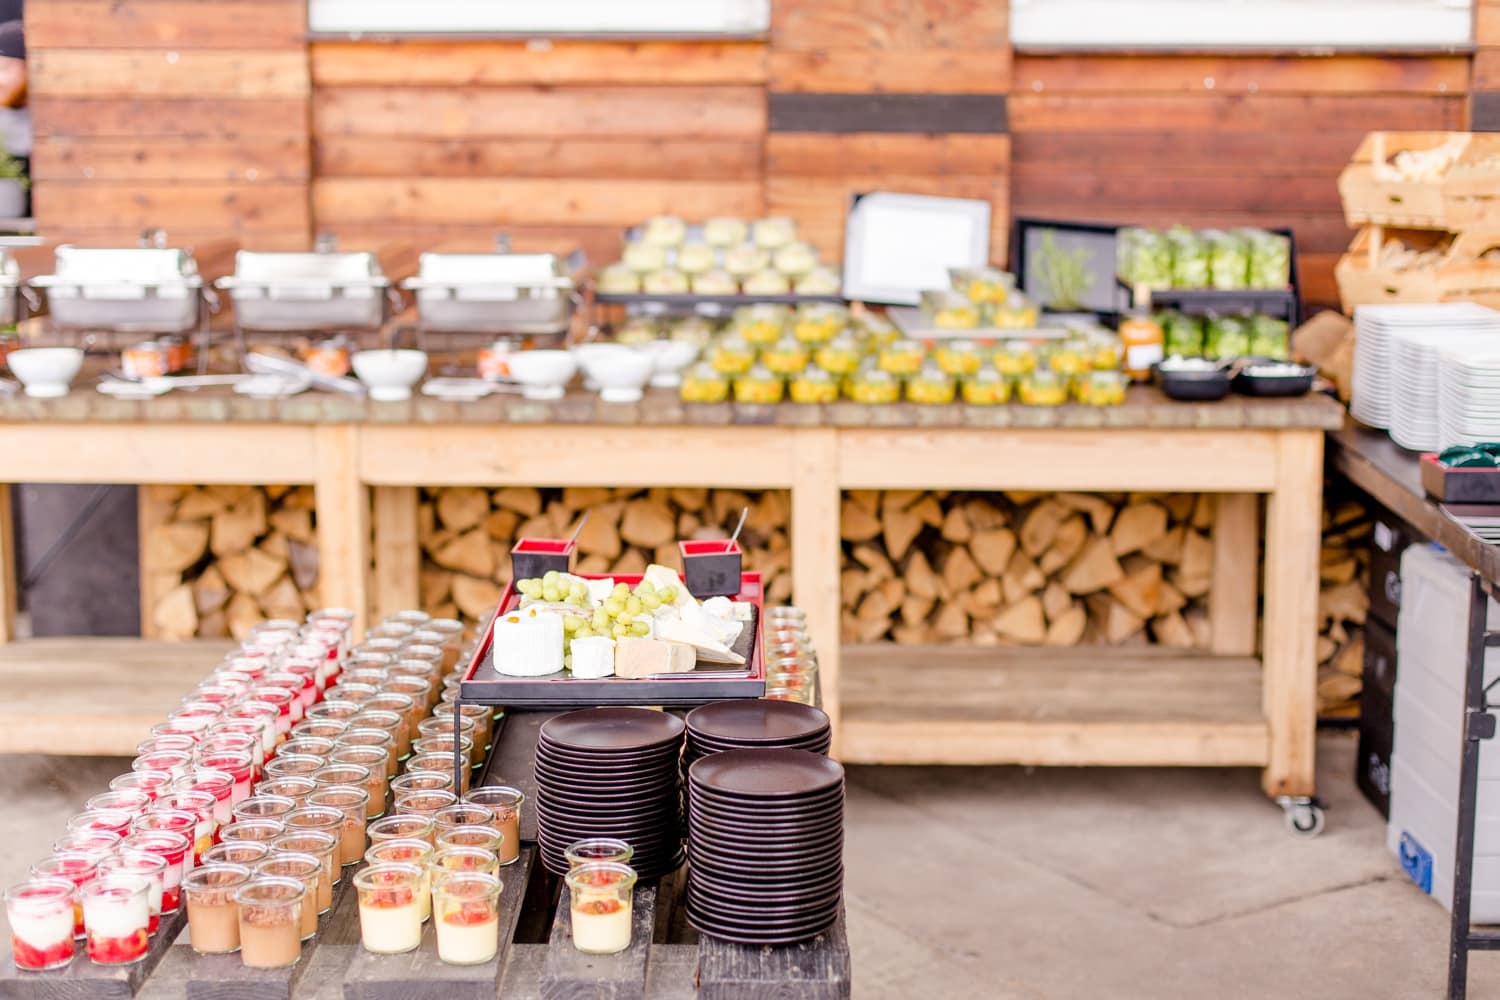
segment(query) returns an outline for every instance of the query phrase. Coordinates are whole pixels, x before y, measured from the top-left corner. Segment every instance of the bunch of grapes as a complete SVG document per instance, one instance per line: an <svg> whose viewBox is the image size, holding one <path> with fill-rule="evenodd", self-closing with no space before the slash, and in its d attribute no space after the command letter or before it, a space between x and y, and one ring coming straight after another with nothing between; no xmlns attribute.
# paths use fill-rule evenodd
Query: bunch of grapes
<svg viewBox="0 0 1500 1000"><path fill-rule="evenodd" d="M644 580L632 591L626 583L617 584L606 599L587 615L564 615L564 634L567 639L594 636L618 638L633 636L644 637L650 635L650 617L662 605L676 602L676 586L669 586L659 591L649 580Z"/></svg>
<svg viewBox="0 0 1500 1000"><path fill-rule="evenodd" d="M521 580L516 583L517 590L525 597L550 603L566 603L585 609L588 604L588 588L582 580L568 580L558 571L549 571L543 577Z"/></svg>

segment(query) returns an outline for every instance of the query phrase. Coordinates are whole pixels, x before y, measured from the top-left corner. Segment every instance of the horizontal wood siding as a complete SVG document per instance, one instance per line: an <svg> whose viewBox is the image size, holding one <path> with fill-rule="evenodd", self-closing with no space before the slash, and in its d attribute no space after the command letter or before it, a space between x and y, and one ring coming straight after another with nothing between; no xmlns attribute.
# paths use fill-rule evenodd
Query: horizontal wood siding
<svg viewBox="0 0 1500 1000"><path fill-rule="evenodd" d="M1017 55L1009 111L1012 136L1011 197L1016 214L1044 218L1168 225L1177 222L1195 226L1285 225L1295 229L1306 298L1322 305L1338 302L1331 268L1352 237L1343 220L1335 180L1365 133L1373 129L1455 129L1465 127L1469 59L1459 56L1169 56L1075 55Z"/></svg>
<svg viewBox="0 0 1500 1000"><path fill-rule="evenodd" d="M144 227L163 226L174 243L202 242L228 236L258 247L306 247L310 235L308 114L311 89L305 47L305 0L51 0L27 5L28 69L35 137L33 207L41 234L50 239L99 244L133 243Z"/></svg>
<svg viewBox="0 0 1500 1000"><path fill-rule="evenodd" d="M746 42L412 42L318 42L311 45L313 184L313 213L318 228L363 236L489 246L500 229L537 240L573 239L597 262L616 256L624 228L654 213L673 212L696 218L717 214L758 215L763 211L762 146L766 128L766 45Z"/></svg>

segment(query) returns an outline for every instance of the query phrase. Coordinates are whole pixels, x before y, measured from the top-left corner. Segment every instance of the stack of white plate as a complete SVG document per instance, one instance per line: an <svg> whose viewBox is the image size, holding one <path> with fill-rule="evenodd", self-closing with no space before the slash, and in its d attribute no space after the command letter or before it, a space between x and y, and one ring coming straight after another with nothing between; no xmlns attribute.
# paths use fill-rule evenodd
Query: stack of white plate
<svg viewBox="0 0 1500 1000"><path fill-rule="evenodd" d="M1399 331L1500 331L1500 312L1472 303L1449 303L1445 304L1358 306L1355 312L1356 339L1354 353L1351 413L1360 422L1379 428L1390 428L1397 389L1394 383L1394 335Z"/></svg>
<svg viewBox="0 0 1500 1000"><path fill-rule="evenodd" d="M1481 348L1471 343L1452 345L1442 349L1439 358L1439 381L1438 390L1439 448L1500 440L1500 338L1491 347Z"/></svg>
<svg viewBox="0 0 1500 1000"><path fill-rule="evenodd" d="M1404 448L1421 451L1438 451L1442 439L1440 413L1440 355L1449 350L1465 357L1468 351L1492 352L1500 348L1500 332L1410 328L1396 330L1392 337L1392 389L1389 430L1391 438Z"/></svg>

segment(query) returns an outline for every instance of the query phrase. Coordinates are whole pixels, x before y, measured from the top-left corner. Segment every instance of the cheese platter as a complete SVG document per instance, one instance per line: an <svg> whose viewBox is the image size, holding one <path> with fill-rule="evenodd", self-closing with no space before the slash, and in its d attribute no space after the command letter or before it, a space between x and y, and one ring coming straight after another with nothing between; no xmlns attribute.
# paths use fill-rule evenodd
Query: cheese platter
<svg viewBox="0 0 1500 1000"><path fill-rule="evenodd" d="M697 601L674 570L653 565L644 574L608 576L551 572L544 579L523 579L510 582L464 673L460 691L462 702L536 708L617 705L688 706L735 698L759 698L765 694L766 684L762 629L762 581L759 573L742 572L737 594Z"/></svg>

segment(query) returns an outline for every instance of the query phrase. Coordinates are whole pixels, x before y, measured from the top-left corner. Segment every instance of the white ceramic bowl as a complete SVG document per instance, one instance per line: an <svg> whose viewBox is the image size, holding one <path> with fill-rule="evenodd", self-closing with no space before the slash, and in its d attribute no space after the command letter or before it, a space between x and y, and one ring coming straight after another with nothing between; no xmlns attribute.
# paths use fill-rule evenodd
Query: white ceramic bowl
<svg viewBox="0 0 1500 1000"><path fill-rule="evenodd" d="M40 398L54 398L66 396L72 382L80 370L84 355L82 350L77 348L27 348L12 352L7 359L11 371L21 381L28 396Z"/></svg>
<svg viewBox="0 0 1500 1000"><path fill-rule="evenodd" d="M633 402L641 399L643 390L653 371L653 362L650 356L631 347L617 344L590 344L576 349L579 362L587 376L599 387L601 399L607 402Z"/></svg>
<svg viewBox="0 0 1500 1000"><path fill-rule="evenodd" d="M681 372L699 356L699 348L691 342L668 340L655 340L642 345L639 349L651 358L653 367L649 385L660 388L673 388L681 385Z"/></svg>
<svg viewBox="0 0 1500 1000"><path fill-rule="evenodd" d="M427 366L427 355L420 350L396 349L392 350L371 350L356 352L351 359L352 366L359 379L367 386L370 398L376 401L403 401L411 398L413 386L422 378Z"/></svg>
<svg viewBox="0 0 1500 1000"><path fill-rule="evenodd" d="M512 377L522 385L524 398L535 400L553 400L562 398L566 384L572 379L577 369L577 362L574 356L565 350L542 349L518 351L509 356L508 361Z"/></svg>

